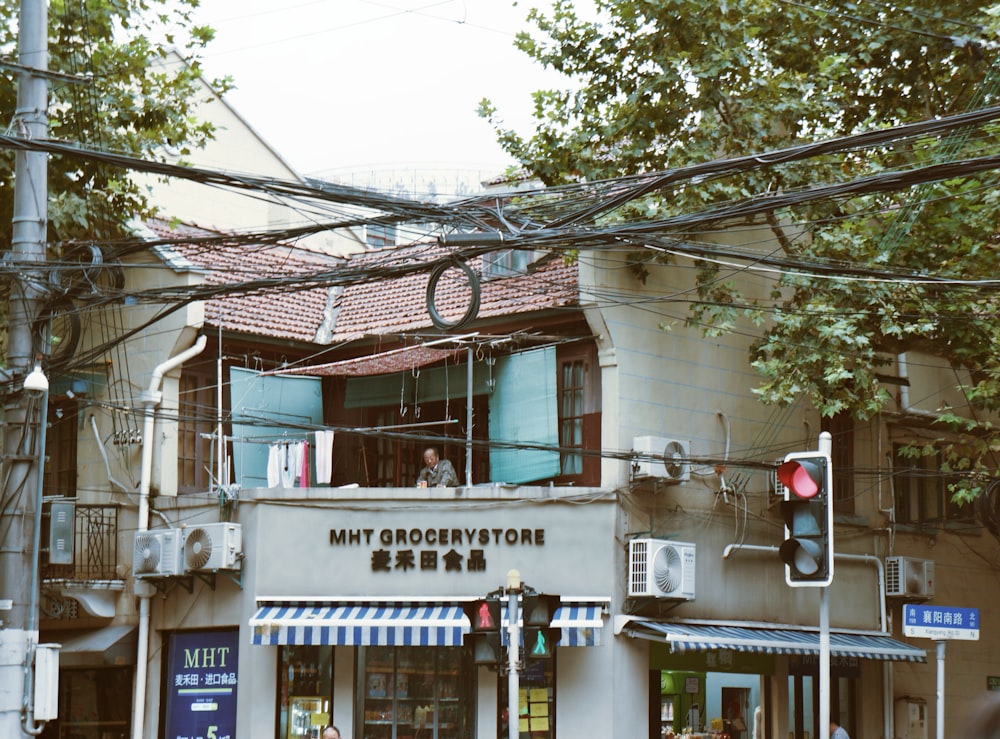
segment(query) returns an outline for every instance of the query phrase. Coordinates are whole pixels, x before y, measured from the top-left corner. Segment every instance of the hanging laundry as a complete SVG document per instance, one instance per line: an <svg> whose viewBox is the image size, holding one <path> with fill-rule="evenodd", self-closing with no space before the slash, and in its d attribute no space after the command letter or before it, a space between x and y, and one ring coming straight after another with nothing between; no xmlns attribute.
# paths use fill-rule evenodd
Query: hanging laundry
<svg viewBox="0 0 1000 739"><path fill-rule="evenodd" d="M329 484L332 480L333 452L334 430L333 429L315 431L316 484Z"/></svg>
<svg viewBox="0 0 1000 739"><path fill-rule="evenodd" d="M295 483L301 472L302 442L297 442L292 443L282 442L285 450L281 472L281 488L291 488L295 487Z"/></svg>
<svg viewBox="0 0 1000 739"><path fill-rule="evenodd" d="M269 488L274 488L278 487L281 480L281 473L284 453L282 444L274 443L269 445L267 468L267 484Z"/></svg>
<svg viewBox="0 0 1000 739"><path fill-rule="evenodd" d="M301 466L299 476L299 487L306 488L310 486L310 455L309 457L310 446L308 441L301 442L302 448L302 453Z"/></svg>

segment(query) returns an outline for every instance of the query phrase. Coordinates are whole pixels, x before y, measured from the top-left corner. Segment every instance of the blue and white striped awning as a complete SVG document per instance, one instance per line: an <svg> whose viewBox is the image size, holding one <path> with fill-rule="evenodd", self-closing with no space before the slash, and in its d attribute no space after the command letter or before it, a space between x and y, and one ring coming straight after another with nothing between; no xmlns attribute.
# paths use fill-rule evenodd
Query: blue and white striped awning
<svg viewBox="0 0 1000 739"><path fill-rule="evenodd" d="M555 647L576 647L599 646L604 623L603 614L604 606L600 603L564 603L556 609L550 624L553 628L561 628L561 636ZM507 628L508 622L506 605L501 605L501 641L504 646L507 642Z"/></svg>
<svg viewBox="0 0 1000 739"><path fill-rule="evenodd" d="M689 624L652 621L632 621L623 630L628 636L668 643L675 652L701 651L713 649L729 649L734 651L792 655L819 654L819 632L814 630L771 629L764 627L743 627L722 625ZM893 661L926 662L926 651L881 634L856 634L840 632L830 632L830 652L832 656L866 658Z"/></svg>
<svg viewBox="0 0 1000 739"><path fill-rule="evenodd" d="M450 604L364 604L360 605L312 604L263 604L249 621L252 645L260 645L409 646L462 646L463 635L470 632L470 624L461 606Z"/></svg>

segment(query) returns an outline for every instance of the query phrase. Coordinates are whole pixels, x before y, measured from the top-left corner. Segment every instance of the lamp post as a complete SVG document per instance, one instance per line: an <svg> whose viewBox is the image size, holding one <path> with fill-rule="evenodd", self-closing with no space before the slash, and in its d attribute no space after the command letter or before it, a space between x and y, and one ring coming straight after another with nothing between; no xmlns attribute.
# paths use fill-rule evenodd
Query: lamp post
<svg viewBox="0 0 1000 739"><path fill-rule="evenodd" d="M522 589L519 570L511 569L507 574L507 582L506 591L508 598L507 616L508 624L508 739L519 739L519 681L518 666L520 658L520 630L518 608L518 599Z"/></svg>
<svg viewBox="0 0 1000 739"><path fill-rule="evenodd" d="M26 711L30 698L20 688L37 641L37 612L30 612L29 600L37 610L37 580L33 591L28 593L23 571L37 555L37 544L29 559L27 549L33 536L28 527L34 519L35 473L41 478L41 456L24 455L22 438L29 438L32 420L18 392L10 392L4 401L3 440L4 479L0 487L3 509L0 513L0 529L4 533L0 553L0 643L0 736L12 738L37 733ZM20 150L15 155L15 175L10 252L21 273L12 283L8 305L8 335L5 366L16 373L26 370L37 351L32 330L49 282L45 273L48 189L46 153ZM48 4L43 0L21 0L19 7L18 38L18 61L20 65L14 126L22 138L42 140L48 136L48 92L45 73L48 67ZM38 427L38 436L44 441L44 418Z"/></svg>
<svg viewBox="0 0 1000 739"><path fill-rule="evenodd" d="M38 641L40 585L40 557L42 504L44 484L44 467L46 450L49 380L37 363L25 379L23 388L31 400L39 404L39 422L36 434L37 468L31 555L31 583L29 597L27 632L28 640L25 657L22 717L22 730L33 737L41 733L42 727L35 727L35 698L32 677L32 665Z"/></svg>

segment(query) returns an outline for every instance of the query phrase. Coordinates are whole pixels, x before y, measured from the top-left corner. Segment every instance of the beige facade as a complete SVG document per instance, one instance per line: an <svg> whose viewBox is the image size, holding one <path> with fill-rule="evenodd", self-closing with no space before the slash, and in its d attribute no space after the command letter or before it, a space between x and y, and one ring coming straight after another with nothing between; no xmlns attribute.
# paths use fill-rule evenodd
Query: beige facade
<svg viewBox="0 0 1000 739"><path fill-rule="evenodd" d="M691 290L691 263L651 266L644 285L625 269L626 254L605 253L580 259L581 307L597 339L603 455L601 484L595 488L498 486L427 491L362 487L245 490L226 515L244 528L240 571L171 578L155 583L144 735L155 737L162 728L163 662L171 634L222 628L239 630L237 731L240 737L271 737L277 732L279 647L253 644L252 617L262 600L298 598L327 602L389 599L464 602L500 585L511 566L538 589L604 603L600 645L557 649L555 723L559 737L587 732L634 737L650 735L650 676L684 661L660 641L633 636L637 622L815 630L819 622L819 590L787 587L776 550L783 537L772 468L786 453L815 449L822 420L807 407L762 407L751 392L757 380L747 365L750 325L712 339L685 323L684 305L670 300ZM890 452L894 444L928 432L921 410L934 410L951 385L926 357L892 367L909 378L908 395L875 421L852 428L853 497L836 519L836 571L829 598L834 631L887 637L927 652L927 663L858 658L850 665L851 728L859 736L905 736L893 710L902 698L925 706L928 737L937 721L935 644L902 635L902 597L885 597L885 559L900 556L934 561L933 604L979 608L986 622L978 641L952 641L946 646L945 732L956 733L971 705L986 692L996 647L989 629L997 540L964 517L920 524L897 514L902 475ZM190 346L204 318L196 303L138 332L123 346L128 368L108 364L109 385L88 400L87 418L80 421L77 501L120 506L117 574L123 590L110 590L115 615L43 620L43 636L56 641L64 630L135 623L135 594L150 592L146 582L136 592L131 575L142 444L112 444L114 385L127 384L134 424L155 367ZM443 579L431 575L373 574L372 547L333 547L330 530L477 525L486 517L500 527L527 525L548 531L545 547L490 561L487 570ZM163 378L155 436L141 443L153 445L154 528L195 526L222 516L218 490L176 497L178 367ZM697 548L694 598L638 603L626 593L628 541L638 536L689 542ZM798 663L795 656L774 655L735 682L759 699L765 736L784 738L792 730ZM331 713L345 736L367 736L358 675L364 672L357 646L335 646ZM635 475L637 437L679 440L687 451L690 475L684 483ZM499 683L494 672L477 669L473 736L494 735ZM130 285L178 284L201 278L194 272L158 261L125 272ZM137 326L153 314L152 307L140 305L122 312L123 325ZM710 665L735 658L730 649L703 649L698 657ZM720 711L717 697L706 696L704 722ZM834 458L847 436L833 435Z"/></svg>

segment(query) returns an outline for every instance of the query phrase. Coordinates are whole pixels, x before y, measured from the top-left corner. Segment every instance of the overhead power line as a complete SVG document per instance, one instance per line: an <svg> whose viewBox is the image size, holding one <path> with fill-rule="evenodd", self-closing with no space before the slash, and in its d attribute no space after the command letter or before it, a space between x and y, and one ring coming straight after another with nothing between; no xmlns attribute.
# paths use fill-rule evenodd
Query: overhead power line
<svg viewBox="0 0 1000 739"><path fill-rule="evenodd" d="M396 220L430 221L458 228L506 229L513 233L556 229L595 221L600 216L642 196L670 187L676 183L711 176L727 175L795 162L830 154L884 146L914 137L937 135L965 126L981 126L1000 117L1000 106L767 152L692 165L667 171L492 196L488 194L440 205L332 183L309 184L298 181L219 171L141 159L129 155L95 150L56 140L35 140L0 135L0 148L28 151L43 151L50 154L98 161L127 170L143 172L284 198L302 198L379 211L386 223ZM877 180L887 189L901 189L915 184L913 174L923 170L915 169L902 173L885 173L858 188L849 183L814 188L792 197L788 204L797 204L830 197L863 194ZM988 159L969 160L969 172L953 170L953 174L967 174L995 167ZM519 221L511 223L504 212L504 206L516 198ZM723 206L710 220L730 217ZM323 228L313 223L302 230L303 235Z"/></svg>

